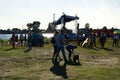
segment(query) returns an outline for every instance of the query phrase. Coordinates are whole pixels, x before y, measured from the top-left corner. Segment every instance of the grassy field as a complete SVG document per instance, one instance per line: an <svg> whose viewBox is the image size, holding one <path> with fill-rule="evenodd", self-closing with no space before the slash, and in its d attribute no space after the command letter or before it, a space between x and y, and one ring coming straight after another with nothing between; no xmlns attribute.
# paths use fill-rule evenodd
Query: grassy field
<svg viewBox="0 0 120 80"><path fill-rule="evenodd" d="M53 48L51 44L45 44L45 46L43 47L33 47L33 49L29 52L24 53L25 47L20 47L15 49L11 49L11 46L0 46L0 80L120 80L120 48L118 48L112 47L112 44L110 39L108 39L107 42L106 46L105 44L105 49L101 49L97 42L97 47L93 48L94 49L87 48L83 48L79 47L75 50L75 54L78 54L79 56L81 65L76 65L71 63L69 64L64 64L64 63L63 59L59 64L60 65L54 65L51 60L53 52ZM66 55L68 55L68 53L66 50ZM62 58L63 58L61 54L60 52L61 59Z"/></svg>

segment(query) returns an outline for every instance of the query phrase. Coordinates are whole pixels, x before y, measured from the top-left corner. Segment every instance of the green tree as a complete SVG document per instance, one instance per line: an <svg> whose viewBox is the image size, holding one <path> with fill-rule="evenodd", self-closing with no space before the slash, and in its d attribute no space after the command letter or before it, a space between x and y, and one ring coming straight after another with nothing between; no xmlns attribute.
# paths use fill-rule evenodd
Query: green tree
<svg viewBox="0 0 120 80"><path fill-rule="evenodd" d="M107 30L107 27L105 26L101 29Z"/></svg>
<svg viewBox="0 0 120 80"><path fill-rule="evenodd" d="M39 21L35 21L32 23L28 23L27 26L29 31L31 31L31 30L35 33L39 33L40 29L39 30L40 25L40 22Z"/></svg>
<svg viewBox="0 0 120 80"><path fill-rule="evenodd" d="M33 24L33 30L31 30L35 33L38 33L40 30L39 31L40 23L39 21L34 21Z"/></svg>
<svg viewBox="0 0 120 80"><path fill-rule="evenodd" d="M32 27L33 29L33 24L32 23L28 23L27 26L29 31L31 31Z"/></svg>

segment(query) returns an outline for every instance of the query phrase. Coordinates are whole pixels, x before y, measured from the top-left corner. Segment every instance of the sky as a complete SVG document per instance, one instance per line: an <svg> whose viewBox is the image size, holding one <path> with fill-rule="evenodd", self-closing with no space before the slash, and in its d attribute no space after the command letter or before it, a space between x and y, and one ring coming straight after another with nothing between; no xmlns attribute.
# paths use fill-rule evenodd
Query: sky
<svg viewBox="0 0 120 80"><path fill-rule="evenodd" d="M88 23L90 24L90 28L97 29L103 28L103 26L106 26L108 28L112 28L112 27L120 29L120 0L0 0L0 29L8 29L17 28L24 29L28 27L26 27L27 23L31 23L34 21L39 21L41 22L40 29L45 29L48 27L48 23L53 21L53 14L55 14L55 20L59 19L59 18L63 13L63 12L67 15L75 16L76 14L79 18L79 20L77 21L80 25L80 28L84 28L85 24ZM75 27L75 21L70 21L72 22L66 23L66 27L69 29L74 29Z"/></svg>

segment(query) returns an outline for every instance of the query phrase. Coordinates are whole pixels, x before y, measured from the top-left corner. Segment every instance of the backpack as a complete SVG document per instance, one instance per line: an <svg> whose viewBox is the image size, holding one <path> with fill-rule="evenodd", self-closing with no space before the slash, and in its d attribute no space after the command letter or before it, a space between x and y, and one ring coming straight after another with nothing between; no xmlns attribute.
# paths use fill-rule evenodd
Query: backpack
<svg viewBox="0 0 120 80"><path fill-rule="evenodd" d="M55 42L55 37L52 37L51 39L51 43L54 44Z"/></svg>
<svg viewBox="0 0 120 80"><path fill-rule="evenodd" d="M100 41L105 40L106 40L106 35L105 37L104 35L99 38Z"/></svg>

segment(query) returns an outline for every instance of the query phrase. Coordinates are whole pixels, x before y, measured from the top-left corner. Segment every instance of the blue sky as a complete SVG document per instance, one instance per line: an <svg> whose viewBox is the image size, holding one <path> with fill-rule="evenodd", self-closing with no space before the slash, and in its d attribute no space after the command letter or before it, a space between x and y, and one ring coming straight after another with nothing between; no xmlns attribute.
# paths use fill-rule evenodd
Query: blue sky
<svg viewBox="0 0 120 80"><path fill-rule="evenodd" d="M57 14L55 16L56 21L60 16L61 16L63 12L68 15L75 16L77 13L77 17L78 15L80 19L76 22L80 23L80 27L83 28L86 23L89 23L91 28L95 29L100 28L104 27L102 26L106 26L109 28L113 27L118 28L120 27L120 0L0 0L0 29L16 28L16 27L21 29L26 28L26 24L35 21L40 21L41 23L40 28L45 29L48 27L48 23L53 21L53 13ZM68 23L67 23L66 27L74 29L75 23L73 20L72 22Z"/></svg>

